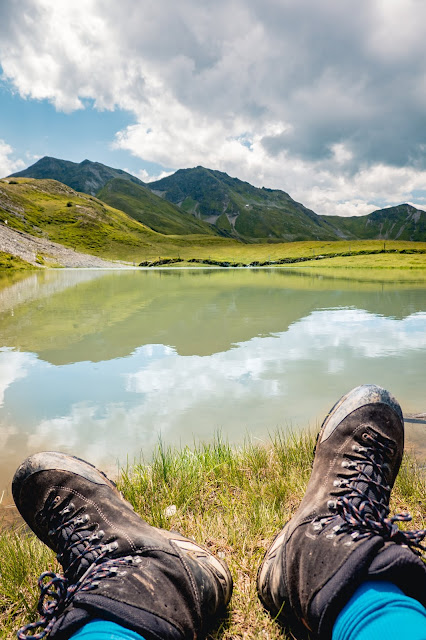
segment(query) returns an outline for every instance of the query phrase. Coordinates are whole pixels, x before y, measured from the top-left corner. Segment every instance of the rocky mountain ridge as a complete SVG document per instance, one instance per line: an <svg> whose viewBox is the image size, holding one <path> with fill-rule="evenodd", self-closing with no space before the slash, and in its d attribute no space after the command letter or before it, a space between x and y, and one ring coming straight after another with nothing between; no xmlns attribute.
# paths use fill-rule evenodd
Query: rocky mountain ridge
<svg viewBox="0 0 426 640"><path fill-rule="evenodd" d="M365 216L340 218L329 216L321 216L330 223L330 225L341 233L343 238L352 239L383 239L419 241L424 241L426 238L426 212L416 208L409 204L405 203L399 205L383 209L377 210Z"/></svg>
<svg viewBox="0 0 426 640"><path fill-rule="evenodd" d="M145 183L136 177L120 169L115 169L97 162L93 162L86 159L79 163L69 161L45 156L29 167L19 172L13 174L8 177L27 177L39 179L52 179L67 185L76 191L82 192L94 196L113 178L119 178L145 187Z"/></svg>
<svg viewBox="0 0 426 640"><path fill-rule="evenodd" d="M322 240L336 238L335 232L328 223L315 213L294 200L284 191L256 187L237 178L232 178L225 173L198 166L192 169L181 169L172 175L148 185L156 194L188 211L198 218L209 222L221 230L226 231L236 237L248 241L286 241L310 239Z"/></svg>

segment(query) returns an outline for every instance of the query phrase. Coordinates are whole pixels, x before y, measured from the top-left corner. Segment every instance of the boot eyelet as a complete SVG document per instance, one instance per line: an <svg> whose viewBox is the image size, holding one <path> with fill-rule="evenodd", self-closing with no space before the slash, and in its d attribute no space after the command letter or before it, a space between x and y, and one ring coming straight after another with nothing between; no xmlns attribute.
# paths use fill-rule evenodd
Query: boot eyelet
<svg viewBox="0 0 426 640"><path fill-rule="evenodd" d="M83 514L83 515L75 519L75 525L77 526L85 524L90 520L90 516L87 514Z"/></svg>
<svg viewBox="0 0 426 640"><path fill-rule="evenodd" d="M347 480L343 479L337 479L333 481L333 486L335 487L339 487L343 488L348 486L348 484Z"/></svg>

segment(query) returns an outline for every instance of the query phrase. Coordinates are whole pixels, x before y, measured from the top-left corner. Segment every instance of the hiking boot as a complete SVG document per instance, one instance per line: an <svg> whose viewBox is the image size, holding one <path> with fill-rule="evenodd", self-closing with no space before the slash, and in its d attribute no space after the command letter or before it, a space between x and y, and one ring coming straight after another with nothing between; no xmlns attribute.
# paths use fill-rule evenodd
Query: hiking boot
<svg viewBox="0 0 426 640"><path fill-rule="evenodd" d="M26 638L37 629L55 639L67 638L94 617L115 622L142 635L147 640L180 640L199 637L212 623L217 623L231 597L232 579L226 564L196 543L178 534L150 526L136 514L130 504L124 500L113 482L91 465L75 457L60 453L44 452L29 457L16 471L12 487L15 503L23 518L42 541L55 551L64 571L64 578L48 571L40 577L41 596L38 609L41 616L39 621L22 628L18 633L18 638Z"/></svg>
<svg viewBox="0 0 426 640"><path fill-rule="evenodd" d="M305 495L296 513L279 534L266 554L258 573L257 583L260 600L266 609L281 623L304 638L307 629L323 638L329 638L337 615L363 581L370 579L390 580L408 595L426 604L426 566L419 555L426 532L401 532L395 522L410 519L407 513L389 518L389 498L402 458L404 443L403 417L399 404L388 391L373 385L363 385L352 390L335 405L325 419L318 435L312 473Z"/></svg>

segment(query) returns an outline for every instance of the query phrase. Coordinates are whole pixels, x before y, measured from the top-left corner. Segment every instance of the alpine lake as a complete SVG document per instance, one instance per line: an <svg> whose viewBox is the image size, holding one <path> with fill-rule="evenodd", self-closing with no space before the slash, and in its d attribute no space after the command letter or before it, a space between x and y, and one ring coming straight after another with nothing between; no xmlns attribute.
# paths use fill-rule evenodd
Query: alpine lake
<svg viewBox="0 0 426 640"><path fill-rule="evenodd" d="M426 271L264 268L260 269L166 269L101 270L63 269L6 274L0 277L0 520L12 515L10 483L15 469L32 452L55 449L84 458L113 476L128 464L148 460L159 441L168 446L183 446L220 437L236 445L247 439L266 443L279 429L284 433L318 429L325 415L342 394L361 383L372 382L391 390L400 402L406 419L406 446L426 462Z"/></svg>

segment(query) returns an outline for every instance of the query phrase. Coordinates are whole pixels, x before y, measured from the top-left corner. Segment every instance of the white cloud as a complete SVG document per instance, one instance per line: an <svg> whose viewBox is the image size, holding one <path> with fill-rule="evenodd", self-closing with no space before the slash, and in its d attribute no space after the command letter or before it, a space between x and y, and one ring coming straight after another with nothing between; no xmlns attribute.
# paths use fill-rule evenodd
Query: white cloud
<svg viewBox="0 0 426 640"><path fill-rule="evenodd" d="M2 407L4 403L4 398L6 390L17 380L25 377L33 360L33 356L30 354L13 351L5 348L0 348L0 407Z"/></svg>
<svg viewBox="0 0 426 640"><path fill-rule="evenodd" d="M14 152L11 146L4 141L0 139L0 177L4 177L22 169L25 167L25 163L22 160L13 158L13 154Z"/></svg>
<svg viewBox="0 0 426 640"><path fill-rule="evenodd" d="M148 172L144 171L139 173L145 173L147 174L145 180L147 183L156 181L169 176L169 175L173 175L174 171L163 171L156 175L149 175Z"/></svg>
<svg viewBox="0 0 426 640"><path fill-rule="evenodd" d="M139 173L133 174L141 180L147 183L156 181L166 177L174 173L174 171L162 171L156 175L150 173L145 169L143 169L138 172ZM133 173L128 169L123 169L129 173Z"/></svg>
<svg viewBox="0 0 426 640"><path fill-rule="evenodd" d="M197 356L180 356L168 348L165 358L151 362L145 369L127 375L126 391L142 394L145 399L140 409L143 413L143 422L155 424L156 420L167 425L170 432L191 414L200 415L209 407L213 415L219 416L217 425L229 409L231 416L239 405L245 420L252 410L255 417L264 402L291 403L292 373L307 366L302 362L311 361L313 370L325 376L345 371L355 360L404 356L413 351L426 350L426 313L416 313L402 320L377 316L359 309L329 309L314 312L291 326L288 331L271 337L258 337L237 345L235 349L214 354L208 358Z"/></svg>
<svg viewBox="0 0 426 640"><path fill-rule="evenodd" d="M158 0L154 3L136 3L131 0L108 4L105 0L21 0L19 15L9 2L0 8L0 60L4 75L23 97L50 100L59 110L70 111L83 108L85 99L94 100L97 109L123 108L133 112L136 124L117 134L116 145L149 162L176 169L200 164L225 171L259 186L279 187L320 213L359 215L377 208L377 203L397 203L408 199L416 185L424 185L426 176L424 115L426 106L424 29L426 5L412 0L353 0L338 4L331 0L288 0L279 4L274 0L218 0L214 3L201 3L196 0Z"/></svg>

